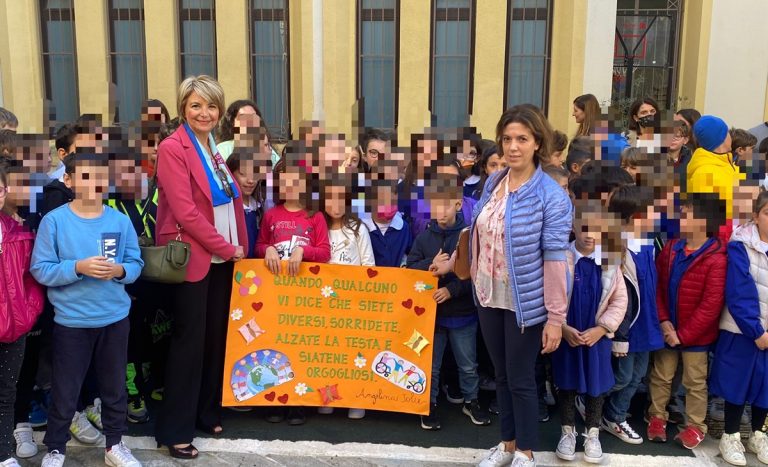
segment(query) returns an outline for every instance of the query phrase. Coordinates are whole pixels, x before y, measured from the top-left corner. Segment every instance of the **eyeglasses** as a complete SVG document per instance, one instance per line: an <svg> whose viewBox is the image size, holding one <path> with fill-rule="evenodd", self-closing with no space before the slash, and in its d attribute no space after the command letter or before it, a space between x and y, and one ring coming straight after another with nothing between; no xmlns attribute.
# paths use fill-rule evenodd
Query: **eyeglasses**
<svg viewBox="0 0 768 467"><path fill-rule="evenodd" d="M4 186L0 186L0 199L3 198L5 198L8 193L8 188Z"/></svg>
<svg viewBox="0 0 768 467"><path fill-rule="evenodd" d="M368 156L375 159L383 158L385 155L385 153L379 151L374 149L371 149L367 151Z"/></svg>

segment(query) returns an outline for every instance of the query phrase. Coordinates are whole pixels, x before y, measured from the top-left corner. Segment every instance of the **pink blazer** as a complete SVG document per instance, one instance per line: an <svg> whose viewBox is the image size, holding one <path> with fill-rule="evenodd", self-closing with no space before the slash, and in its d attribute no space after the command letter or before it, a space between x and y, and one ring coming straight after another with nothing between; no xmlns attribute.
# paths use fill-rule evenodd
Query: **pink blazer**
<svg viewBox="0 0 768 467"><path fill-rule="evenodd" d="M236 248L222 237L215 228L211 191L205 170L193 144L182 126L158 146L157 180L159 193L156 226L156 243L160 246L177 237L177 224L181 226L181 234L182 240L191 244L191 254L187 269L186 282L196 282L202 280L209 271L212 254L229 261L234 256ZM242 201L238 198L234 203L236 218L238 238L244 251L248 251L248 238Z"/></svg>

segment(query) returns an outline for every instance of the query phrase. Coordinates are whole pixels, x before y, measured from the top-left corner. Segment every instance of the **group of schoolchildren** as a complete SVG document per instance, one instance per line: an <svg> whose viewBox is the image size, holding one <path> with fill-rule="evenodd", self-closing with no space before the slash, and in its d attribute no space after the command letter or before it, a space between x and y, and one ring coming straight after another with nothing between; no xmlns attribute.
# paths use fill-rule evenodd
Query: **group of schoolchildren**
<svg viewBox="0 0 768 467"><path fill-rule="evenodd" d="M562 434L555 452L560 459L575 460L577 447L576 413L585 421L584 460L597 463L604 459L598 433L602 429L630 444L644 441L627 422L633 397L642 385L648 390L647 439L667 442L667 425L674 422L669 405L685 390L685 413L676 440L692 450L704 439L710 394L724 399L725 433L719 442L723 458L732 465L747 465L739 430L745 405L751 406L749 449L768 465L768 439L763 430L768 406L768 193L754 199L753 221L737 226L729 242L722 234L727 208L718 193L682 193L670 202L679 208L677 219L663 215L660 229L658 188L644 171L654 146L645 146L643 104L631 113L637 116L634 135L594 139L595 130L580 122L580 135L569 144L564 134L555 132L554 151L541 168L571 194L576 212L569 258L569 307L560 348L539 363L540 422L550 419L546 403L551 387L558 389ZM51 337L51 399L45 443L50 452L64 453L71 432L78 440L94 444L106 436L105 463L114 466L140 465L120 439L128 421L141 423L149 420L144 400L149 386L140 349L151 311L137 311L142 293L124 288L138 279L142 265L138 238L152 237L157 194L151 179L146 183L129 175L142 172L143 157L106 157L109 145L101 146L92 126L82 122L59 132L56 144L63 161L37 200L43 215L35 237L18 223L34 216L15 205L0 214L0 277L10 299L0 305L0 355L0 458L2 467L18 466L13 456L30 458L37 453L29 421L10 416L25 348L25 336L45 308L42 285L55 312ZM487 177L506 164L495 143L461 131L447 137L432 130L412 137L410 149L393 148L387 133L369 130L359 147L345 148L344 138L312 126L302 129L299 140L286 143L280 158L273 148L254 102L240 100L227 109L229 132L218 146L243 194L252 258L263 258L270 271L297 274L301 261L432 270L453 255ZM455 371L459 388L445 393L475 425L490 425L489 408L480 404L482 347L471 281L449 273L441 275L433 297L437 304L429 414L419 418L422 429L438 430L437 401L447 372ZM692 135L710 152L722 145L705 116L701 125L673 125L673 145L662 142L678 186L695 154ZM266 414L269 422L305 423L307 408L295 407ZM16 187L14 163L0 171L0 207ZM141 135L155 145L174 128L166 110L152 135ZM259 115L256 145L250 137L253 113ZM154 389L162 388L161 370L152 369ZM364 418L364 410L349 409L349 419ZM681 360L682 387L675 378Z"/></svg>

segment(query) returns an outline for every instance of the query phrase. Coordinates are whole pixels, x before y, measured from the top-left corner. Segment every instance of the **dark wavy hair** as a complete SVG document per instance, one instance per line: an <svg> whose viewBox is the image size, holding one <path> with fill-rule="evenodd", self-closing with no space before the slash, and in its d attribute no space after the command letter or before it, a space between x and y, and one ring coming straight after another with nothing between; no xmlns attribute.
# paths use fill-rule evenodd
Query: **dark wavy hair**
<svg viewBox="0 0 768 467"><path fill-rule="evenodd" d="M534 163L537 168L542 162L548 160L552 152L553 138L553 130L547 119L538 107L530 104L522 104L511 107L503 113L496 127L496 143L499 149L499 154L503 154L502 138L504 130L510 123L520 123L529 129L539 147L534 154Z"/></svg>
<svg viewBox="0 0 768 467"><path fill-rule="evenodd" d="M218 132L217 142L229 141L234 139L235 127L235 120L240 109L249 106L253 108L261 121L261 126L266 127L262 114L255 102L249 99L241 99L233 102L229 105L219 125Z"/></svg>

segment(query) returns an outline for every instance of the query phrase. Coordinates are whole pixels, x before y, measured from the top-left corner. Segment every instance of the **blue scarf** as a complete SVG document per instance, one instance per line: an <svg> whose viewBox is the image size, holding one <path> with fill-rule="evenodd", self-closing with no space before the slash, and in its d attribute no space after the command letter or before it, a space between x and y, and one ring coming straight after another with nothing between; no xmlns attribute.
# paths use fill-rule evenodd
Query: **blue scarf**
<svg viewBox="0 0 768 467"><path fill-rule="evenodd" d="M229 203L234 199L238 199L240 196L236 185L229 175L228 170L223 167L217 167L223 171L229 180L231 189L234 195L231 199L223 188L222 182L212 170L206 158L206 155L199 143L196 136L187 123L184 123L184 127L190 139L193 143L207 176L212 196L212 203L214 207ZM213 155L212 165L219 165L216 159L215 155Z"/></svg>

